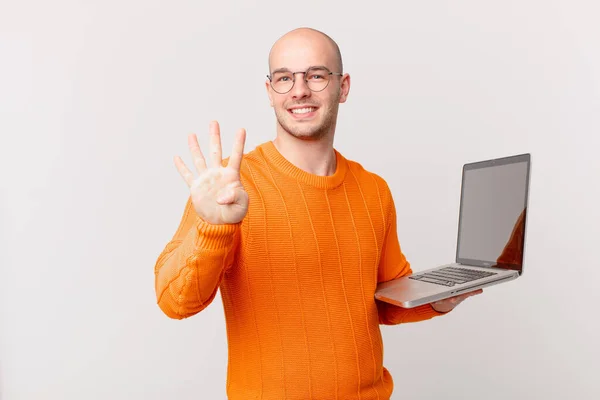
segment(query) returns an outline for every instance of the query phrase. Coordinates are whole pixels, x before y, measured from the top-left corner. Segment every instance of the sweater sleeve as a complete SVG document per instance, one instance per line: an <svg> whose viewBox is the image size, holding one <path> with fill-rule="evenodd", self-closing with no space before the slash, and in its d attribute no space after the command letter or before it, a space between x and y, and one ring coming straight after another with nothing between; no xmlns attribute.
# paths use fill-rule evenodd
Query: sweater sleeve
<svg viewBox="0 0 600 400"><path fill-rule="evenodd" d="M387 222L388 227L382 249L382 253L378 270L378 283L384 282L403 277L412 273L411 265L407 260L401 249L398 238L397 231L397 219L394 201L388 193L389 207ZM379 315L379 324L392 325L403 323L416 322L430 319L443 314L436 311L430 304L426 304L409 309L404 308L375 299Z"/></svg>
<svg viewBox="0 0 600 400"><path fill-rule="evenodd" d="M188 198L184 213L174 237L167 244L159 256L155 264L155 289L158 306L169 317L175 319L181 319L189 317L203 310L213 301L224 275L225 271L233 264L235 251L239 240L240 224L224 225L211 225L199 218L194 209L190 198Z"/></svg>

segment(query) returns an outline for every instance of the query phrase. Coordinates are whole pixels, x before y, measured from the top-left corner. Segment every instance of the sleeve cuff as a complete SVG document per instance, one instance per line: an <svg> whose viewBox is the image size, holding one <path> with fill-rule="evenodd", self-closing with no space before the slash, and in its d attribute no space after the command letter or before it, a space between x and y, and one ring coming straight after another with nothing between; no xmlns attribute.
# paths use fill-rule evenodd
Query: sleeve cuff
<svg viewBox="0 0 600 400"><path fill-rule="evenodd" d="M230 224L216 225L208 223L198 217L196 224L196 229L198 233L198 240L196 246L208 250L220 249L231 246L233 244L235 236L242 222L235 224Z"/></svg>

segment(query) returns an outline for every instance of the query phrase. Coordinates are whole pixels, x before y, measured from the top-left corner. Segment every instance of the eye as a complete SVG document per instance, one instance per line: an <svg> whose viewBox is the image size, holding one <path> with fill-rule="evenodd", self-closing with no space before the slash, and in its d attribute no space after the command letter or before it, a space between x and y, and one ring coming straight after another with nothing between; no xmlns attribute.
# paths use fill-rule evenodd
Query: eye
<svg viewBox="0 0 600 400"><path fill-rule="evenodd" d="M277 83L280 82L288 82L294 79L293 78L289 73L276 73L273 77L273 81Z"/></svg>

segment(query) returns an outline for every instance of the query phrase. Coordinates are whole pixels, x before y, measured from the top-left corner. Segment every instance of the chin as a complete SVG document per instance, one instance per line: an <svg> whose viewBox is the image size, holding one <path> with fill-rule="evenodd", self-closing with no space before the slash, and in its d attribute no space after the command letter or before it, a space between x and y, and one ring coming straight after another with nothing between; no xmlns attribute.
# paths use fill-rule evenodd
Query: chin
<svg viewBox="0 0 600 400"><path fill-rule="evenodd" d="M326 130L322 126L310 128L302 127L296 127L292 125L282 125L282 128L290 135L299 139L306 140L316 140L320 139L325 136Z"/></svg>
<svg viewBox="0 0 600 400"><path fill-rule="evenodd" d="M328 130L328 125L321 123L313 122L309 124L305 123L299 123L295 121L281 120L280 118L279 124L283 130L293 137L304 140L316 140L320 139L325 136Z"/></svg>

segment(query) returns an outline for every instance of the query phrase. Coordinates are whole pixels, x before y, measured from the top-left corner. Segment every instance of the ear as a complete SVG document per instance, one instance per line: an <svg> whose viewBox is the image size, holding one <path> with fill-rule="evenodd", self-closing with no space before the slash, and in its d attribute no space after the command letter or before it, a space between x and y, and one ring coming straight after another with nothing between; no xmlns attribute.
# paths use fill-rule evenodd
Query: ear
<svg viewBox="0 0 600 400"><path fill-rule="evenodd" d="M341 86L339 103L345 103L349 94L351 82L351 79L349 74L345 74L341 79Z"/></svg>
<svg viewBox="0 0 600 400"><path fill-rule="evenodd" d="M269 99L271 108L272 107L274 107L273 99L273 95L271 90L270 81L267 79L265 82L265 86Z"/></svg>

